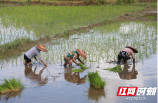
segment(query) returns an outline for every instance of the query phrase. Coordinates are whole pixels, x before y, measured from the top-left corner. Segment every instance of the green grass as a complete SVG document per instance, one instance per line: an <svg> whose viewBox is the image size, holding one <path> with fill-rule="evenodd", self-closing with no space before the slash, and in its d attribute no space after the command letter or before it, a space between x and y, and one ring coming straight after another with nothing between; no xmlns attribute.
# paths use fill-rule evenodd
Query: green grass
<svg viewBox="0 0 158 103"><path fill-rule="evenodd" d="M83 70L81 69L72 69L72 72L83 72Z"/></svg>
<svg viewBox="0 0 158 103"><path fill-rule="evenodd" d="M4 79L4 83L0 85L0 95L2 93L14 91L17 91L23 88L24 88L24 87L20 80L19 79L17 80L14 78L10 79L6 80L8 79Z"/></svg>
<svg viewBox="0 0 158 103"><path fill-rule="evenodd" d="M154 19L156 18L152 16L148 16L149 19Z"/></svg>
<svg viewBox="0 0 158 103"><path fill-rule="evenodd" d="M0 45L0 51L2 54L1 56L0 54L0 59L7 59L11 57L14 57L18 55L22 52L27 49L31 49L27 47L21 47L21 45L29 43L31 43L32 46L33 42L31 39L27 38L23 38L21 39L17 39L15 40L11 43L7 43L3 45ZM9 52L11 53L8 53Z"/></svg>
<svg viewBox="0 0 158 103"><path fill-rule="evenodd" d="M0 12L0 16L4 25L7 27L8 23L14 25L18 28L24 27L29 31L33 31L36 36L39 37L49 35L54 36L52 35L64 33L65 31L74 29L78 28L103 21L106 20L119 16L125 13L128 13L132 11L141 10L145 8L142 6L135 6L137 7L131 6L21 6L19 7L2 7Z"/></svg>
<svg viewBox="0 0 158 103"><path fill-rule="evenodd" d="M104 89L105 83L105 81L102 81L100 76L99 75L97 71L95 73L93 72L88 73L88 78L91 86L95 88L96 89Z"/></svg>
<svg viewBox="0 0 158 103"><path fill-rule="evenodd" d="M17 47L22 44L25 43L30 43L32 40L28 38L24 39L26 38L21 38L23 39L17 39L15 40L11 43L7 43L3 45L0 45L0 49L1 53L3 53L7 52L12 49L14 48L12 47Z"/></svg>
<svg viewBox="0 0 158 103"><path fill-rule="evenodd" d="M29 38L31 41L31 36L32 34L35 38L45 37L50 38L50 42L53 39L52 36L55 36L56 38L60 38L62 33L65 36L69 35L70 31L68 30L78 30L82 27L86 27L90 24L94 24L100 22L106 22L106 25L102 26L100 26L103 30L99 32L104 33L106 28L106 33L111 31L116 30L121 26L121 23L113 22L112 25L107 23L111 18L117 17L121 15L135 11L139 11L144 10L145 6L144 5L140 6L126 5L122 6L118 5L110 6L112 5L96 6L40 6L38 5L34 6L32 5L30 6L7 7L1 7L0 14L0 21L1 23L6 29L10 27L10 26L19 29L23 28L28 32L29 36L28 40ZM104 52L106 51L108 54L108 58L113 58L109 54L107 50L109 50L109 48L113 47L113 44L117 41L115 36L113 36L113 39L109 38L108 41L104 35L102 35L106 40L105 42L101 42L99 39L95 44L92 41L90 45L93 47L97 47L96 49L100 49L100 48L98 48L100 44L105 43L106 47L101 49L99 53L99 56L95 55L90 56L90 60L95 61L97 61L106 56ZM4 57L2 53L7 53L7 51L13 51L14 47L16 47L28 41L17 39L11 43L2 45L0 51L2 52L0 58ZM121 45L126 44L125 42L118 42L118 44L116 48L115 53L123 47L125 47ZM8 39L7 33L3 32L5 36L0 38L3 43L3 40L5 44L6 39ZM91 51L92 53L95 52L87 48L91 47L90 46L88 47L84 46L79 47L82 48L89 52ZM84 38L84 41L79 44L83 44L87 42L86 38ZM65 50L66 44L65 45L61 47ZM14 36L14 33L11 33L10 37ZM34 32L29 34L30 30L32 32ZM55 59L62 57L61 56L60 54L60 56ZM10 32L12 32L12 29L10 29ZM92 37L92 40L94 40L94 37ZM20 32L19 35L21 35ZM132 42L127 42L130 43Z"/></svg>
<svg viewBox="0 0 158 103"><path fill-rule="evenodd" d="M10 26L19 29L23 28L29 33L30 31L34 33L32 34L28 34L30 35L28 39L32 40L31 39L31 35L32 35L36 38L45 37L49 37L50 39L54 39L50 37L53 37L60 38L60 36L66 37L70 33L69 30L77 30L82 27L88 27L89 24L93 24L107 20L124 14L133 11L140 10L144 9L144 6L136 6L138 7L130 6L109 6L111 5L105 6L49 6L43 5L44 6L35 5L37 6L30 5L32 6L23 6L5 7L1 7L0 14L0 21L4 28L9 28ZM27 41L22 41L18 38L15 42L8 44L4 45L4 44L0 47L3 48L3 52L7 52L11 48L17 47L17 45L25 43ZM5 43L6 39L8 39L7 33L3 32L4 37L0 37L1 41ZM14 36L12 29L10 30L11 34L10 37ZM18 34L21 35L23 34Z"/></svg>
<svg viewBox="0 0 158 103"><path fill-rule="evenodd" d="M115 72L122 72L123 69L122 68L120 65L118 65L112 68L103 69L103 70L107 70Z"/></svg>
<svg viewBox="0 0 158 103"><path fill-rule="evenodd" d="M61 59L61 58L67 51L74 50L77 48L84 50L88 58L85 61L83 58L79 58L90 66L92 65L100 62L99 60L106 62L111 61L117 61L117 57L120 50L126 46L128 45L132 45L136 48L138 49L139 53L135 53L136 62L137 61L142 60L142 55L144 60L146 57L147 52L149 54L147 55L152 54L156 51L156 46L152 45L156 45L156 41L157 23L154 21L146 21L140 22L137 21L133 22L116 22L108 25L104 25L99 27L93 28L94 32L90 33L87 37L86 33L75 35L69 37L69 40L65 39L59 44L53 45L48 49L49 53L45 54L41 53L43 59L49 58L48 61L55 61L54 64L58 62L55 62ZM74 38L81 38L79 39L72 39ZM150 45L146 45L147 42ZM146 44L143 47L142 44ZM132 57L131 59L128 61L132 61ZM102 48L103 45L107 45L103 47ZM68 41L71 40L71 42ZM125 31L128 30L127 32ZM129 40L128 42L126 41ZM91 61L96 61L94 62Z"/></svg>

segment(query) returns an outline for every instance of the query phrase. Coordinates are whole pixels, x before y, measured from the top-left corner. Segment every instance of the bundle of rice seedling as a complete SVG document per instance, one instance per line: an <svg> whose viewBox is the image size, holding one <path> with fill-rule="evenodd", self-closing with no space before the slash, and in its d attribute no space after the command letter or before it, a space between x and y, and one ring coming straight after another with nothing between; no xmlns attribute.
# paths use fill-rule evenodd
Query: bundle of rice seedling
<svg viewBox="0 0 158 103"><path fill-rule="evenodd" d="M79 63L79 64L82 69L86 69L88 68L81 63Z"/></svg>
<svg viewBox="0 0 158 103"><path fill-rule="evenodd" d="M83 72L83 70L81 69L72 69L72 72Z"/></svg>
<svg viewBox="0 0 158 103"><path fill-rule="evenodd" d="M0 95L2 93L14 91L17 91L23 88L24 88L24 87L20 80L19 79L17 80L14 78L10 79L6 80L8 79L4 79L4 83L0 85Z"/></svg>
<svg viewBox="0 0 158 103"><path fill-rule="evenodd" d="M108 68L103 70L107 70L115 72L122 72L123 70L120 65L118 65L112 68Z"/></svg>
<svg viewBox="0 0 158 103"><path fill-rule="evenodd" d="M93 72L88 73L88 78L91 86L97 89L104 89L105 83L105 81L102 81L100 76L99 75L97 71L95 73Z"/></svg>

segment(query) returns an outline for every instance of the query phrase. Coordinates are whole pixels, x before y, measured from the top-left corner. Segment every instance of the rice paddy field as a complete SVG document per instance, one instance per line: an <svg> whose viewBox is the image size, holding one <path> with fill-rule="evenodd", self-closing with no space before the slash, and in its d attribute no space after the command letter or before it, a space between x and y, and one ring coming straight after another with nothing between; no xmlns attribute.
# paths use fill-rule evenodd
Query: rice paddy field
<svg viewBox="0 0 158 103"><path fill-rule="evenodd" d="M0 103L42 103L46 102L65 103L106 103L148 103L150 102L157 103L157 93L153 95L134 96L143 99L139 100L129 100L124 96L117 96L118 87L135 87L142 88L157 87L157 21L125 21L115 22L100 26L95 27L91 29L87 29L83 32L78 32L68 36L66 35L69 30L75 30L83 27L87 27L88 25L109 20L115 17L131 12L144 10L145 6L134 6L130 5L120 6L112 6L108 5L104 6L64 6L30 6L8 7L0 7L0 46L7 46L4 44L14 44L14 42L23 43L24 39L28 39L30 41L35 41L42 37L47 37L52 39L45 44L49 52L47 53L41 52L42 59L47 63L47 68L39 61L32 59L34 65L30 66L25 66L23 61L25 50L17 56L7 59L0 59L0 84L2 84L4 78L8 79L12 77L20 79L25 87L23 90L8 93L0 94ZM138 53L135 53L136 62L134 65L132 59L128 60L128 64L126 66L122 61L120 65L123 71L119 72L104 70L106 68L112 68L117 66L117 56L120 50L126 46L131 45L138 49ZM82 72L74 72L81 69L81 67L74 64L72 66L75 68L68 67L64 67L64 55L66 52L78 49L85 50L87 57L85 61L81 56L80 59L84 62L87 69L82 69ZM88 80L88 72L97 72L105 83L104 89L96 89L91 86ZM65 33L67 38L62 37L51 38L63 33ZM14 51L12 55L15 55Z"/></svg>

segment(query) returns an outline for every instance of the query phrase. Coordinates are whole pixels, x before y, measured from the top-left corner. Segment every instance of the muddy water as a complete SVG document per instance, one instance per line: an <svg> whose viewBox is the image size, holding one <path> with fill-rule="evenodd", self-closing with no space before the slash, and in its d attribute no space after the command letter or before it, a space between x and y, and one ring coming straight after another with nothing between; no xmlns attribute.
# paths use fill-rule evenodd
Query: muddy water
<svg viewBox="0 0 158 103"><path fill-rule="evenodd" d="M139 19L147 19L145 20L150 19L157 20L157 11L146 11L145 15L144 15L140 17L137 18Z"/></svg>
<svg viewBox="0 0 158 103"><path fill-rule="evenodd" d="M157 87L157 54L155 49L156 43L151 41L156 41L156 32L157 30L155 26L147 26L146 24L142 23L128 22L130 23L121 23L118 27L114 28L116 30L108 31L106 27L97 28L85 33L72 35L68 40L62 39L60 44L54 45L51 43L46 44L46 45L50 53L46 53L40 52L45 62L46 60L48 67L45 67L38 61L33 60L33 66L23 66L23 55L15 59L16 58L6 61L0 61L1 66L0 73L0 83L2 83L3 78L12 78L10 77L20 78L22 83L24 84L26 88L18 92L14 93L7 93L0 96L0 103L29 103L42 103L46 102L63 103L63 102L68 103L74 102L81 103L92 103L96 102L101 103L123 103L133 102L142 103L150 103L148 102L156 103L157 99L157 92L155 96L144 95L142 100L126 100L126 97L120 97L116 96L119 87L138 87L142 88L147 87ZM68 51L73 50L76 48L80 48L85 50L87 54L88 59L84 61L86 66L90 68L80 73L71 73L71 68L67 67L65 68L61 65L63 65L63 55ZM116 62L107 63L107 61L116 61L116 56L120 49L124 47L127 43L135 45L138 49L140 53L135 54L136 58L136 62L134 66L131 59L128 61L128 65L121 64L123 71L119 73L116 73L105 70L102 70L105 68L117 66ZM88 72L94 72L98 71L102 79L106 81L106 84L104 90L96 90L90 86L87 77ZM80 67L73 64L73 68L80 68ZM133 33L137 34L136 36L132 35ZM126 40L127 42L123 42Z"/></svg>

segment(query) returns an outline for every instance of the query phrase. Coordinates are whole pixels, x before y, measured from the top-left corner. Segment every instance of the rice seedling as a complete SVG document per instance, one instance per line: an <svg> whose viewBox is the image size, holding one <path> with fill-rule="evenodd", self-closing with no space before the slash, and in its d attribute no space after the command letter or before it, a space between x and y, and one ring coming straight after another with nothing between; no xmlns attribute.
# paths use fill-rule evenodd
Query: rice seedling
<svg viewBox="0 0 158 103"><path fill-rule="evenodd" d="M121 66L119 65L114 66L116 67L104 69L102 70L107 70L115 72L122 72L123 70Z"/></svg>
<svg viewBox="0 0 158 103"><path fill-rule="evenodd" d="M83 72L83 70L81 69L72 69L72 72Z"/></svg>
<svg viewBox="0 0 158 103"><path fill-rule="evenodd" d="M154 19L156 18L152 16L148 16L149 19Z"/></svg>
<svg viewBox="0 0 158 103"><path fill-rule="evenodd" d="M97 71L95 73L93 72L89 72L88 75L88 79L90 83L90 85L96 89L104 89L105 83L105 81L102 81L102 80Z"/></svg>
<svg viewBox="0 0 158 103"><path fill-rule="evenodd" d="M4 83L0 85L0 94L7 92L17 91L23 88L24 88L24 86L21 82L20 79L17 80L14 78L10 79L6 80L8 79L4 79Z"/></svg>
<svg viewBox="0 0 158 103"><path fill-rule="evenodd" d="M79 64L82 69L86 69L88 68L81 63L79 63Z"/></svg>

